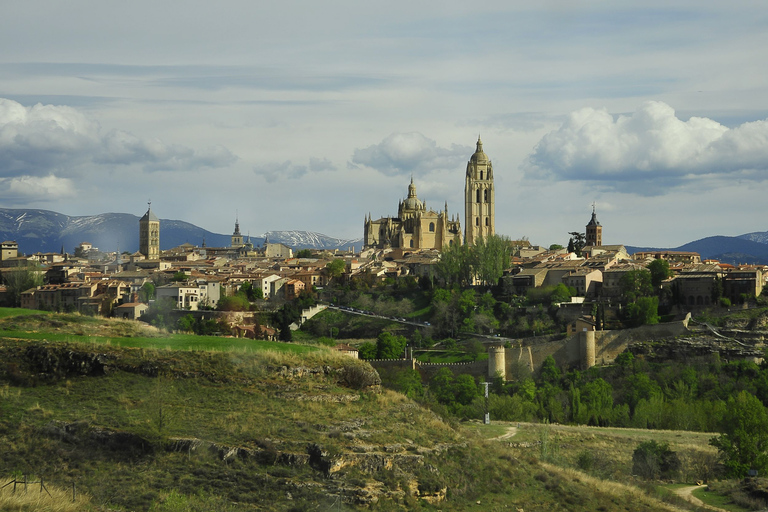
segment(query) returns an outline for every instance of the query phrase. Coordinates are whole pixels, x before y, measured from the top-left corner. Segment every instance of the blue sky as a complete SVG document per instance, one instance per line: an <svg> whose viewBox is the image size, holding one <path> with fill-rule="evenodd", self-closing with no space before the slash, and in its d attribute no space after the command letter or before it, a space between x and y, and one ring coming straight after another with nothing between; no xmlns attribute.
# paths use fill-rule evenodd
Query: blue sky
<svg viewBox="0 0 768 512"><path fill-rule="evenodd" d="M763 63L768 41L768 11L753 2L684 1L680 2L599 1L491 2L389 2L385 3L289 1L265 5L261 2L107 2L7 1L0 26L0 206L15 208L42 208L76 216L112 211L142 214L149 197L159 217L185 220L215 232L230 233L239 214L241 229L255 236L269 230L302 229L344 238L361 237L363 217L394 215L412 177L427 206L462 213L464 171L479 134L495 167L498 233L542 244L566 243L568 231L583 230L595 201L607 244L674 246L710 235L765 231L767 203L763 200L768 175L768 74Z"/></svg>

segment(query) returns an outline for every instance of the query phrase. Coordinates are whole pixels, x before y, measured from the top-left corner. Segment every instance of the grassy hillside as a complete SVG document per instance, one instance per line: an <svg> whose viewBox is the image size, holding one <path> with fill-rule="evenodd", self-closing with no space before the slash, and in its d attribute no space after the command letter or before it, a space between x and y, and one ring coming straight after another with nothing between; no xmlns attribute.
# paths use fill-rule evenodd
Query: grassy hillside
<svg viewBox="0 0 768 512"><path fill-rule="evenodd" d="M487 510L670 510L674 509L632 487L605 484L602 479L626 475L625 455L613 459L611 472L577 471L579 452L590 447L588 439L529 426L510 439L496 439L499 426L470 429L448 422L397 393L378 388L378 376L367 363L317 349L299 354L299 345L281 344L296 351L263 350L255 344L239 350L183 350L163 348L169 338L120 323L58 315L30 315L5 317L0 323L0 356L0 478L43 478L57 489L69 489L73 482L89 503L79 505L79 510L347 510L367 507L374 510L432 509L463 510L480 506ZM614 452L631 453L635 441L603 448L607 461ZM78 336L78 341L92 335L111 344L60 340L55 336Z"/></svg>

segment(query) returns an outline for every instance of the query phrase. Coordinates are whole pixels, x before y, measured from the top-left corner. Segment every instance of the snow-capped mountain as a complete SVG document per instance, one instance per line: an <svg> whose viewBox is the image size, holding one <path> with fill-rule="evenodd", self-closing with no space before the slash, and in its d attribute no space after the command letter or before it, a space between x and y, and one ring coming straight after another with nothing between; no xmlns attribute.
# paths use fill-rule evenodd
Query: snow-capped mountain
<svg viewBox="0 0 768 512"><path fill-rule="evenodd" d="M52 211L33 209L0 209L0 240L13 240L19 244L19 251L24 254L40 252L74 252L74 248L82 242L88 242L103 251L137 251L139 243L139 217L131 214L109 213L87 216L69 216ZM200 246L204 243L209 247L228 247L232 241L230 235L214 233L184 221L161 219L160 245L163 251L185 243ZM352 246L359 249L363 240L344 240L317 233L298 231L269 231L270 242L282 243L296 249L309 248L314 249L345 250ZM265 237L251 237L250 241L257 247L263 245Z"/></svg>
<svg viewBox="0 0 768 512"><path fill-rule="evenodd" d="M303 231L269 231L262 235L262 238L272 243L281 243L295 249L307 248L314 249L324 249L331 250L336 249L345 250L352 246L356 250L360 250L363 242L362 238L360 239L343 239L331 237L320 233Z"/></svg>

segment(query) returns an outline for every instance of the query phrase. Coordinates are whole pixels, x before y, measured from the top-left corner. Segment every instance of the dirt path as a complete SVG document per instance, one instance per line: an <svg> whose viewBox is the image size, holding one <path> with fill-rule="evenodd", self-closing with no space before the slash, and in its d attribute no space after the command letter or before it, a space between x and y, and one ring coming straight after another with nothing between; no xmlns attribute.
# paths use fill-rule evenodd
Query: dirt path
<svg viewBox="0 0 768 512"><path fill-rule="evenodd" d="M674 493L686 500L695 505L709 510L727 512L723 509L707 505L702 501L696 497L692 495L692 492L697 489L701 488L701 486L694 485L692 486L675 489Z"/></svg>
<svg viewBox="0 0 768 512"><path fill-rule="evenodd" d="M489 439L492 440L505 440L510 438L516 435L518 431L518 427L509 426L511 427L507 427L507 430L505 434Z"/></svg>

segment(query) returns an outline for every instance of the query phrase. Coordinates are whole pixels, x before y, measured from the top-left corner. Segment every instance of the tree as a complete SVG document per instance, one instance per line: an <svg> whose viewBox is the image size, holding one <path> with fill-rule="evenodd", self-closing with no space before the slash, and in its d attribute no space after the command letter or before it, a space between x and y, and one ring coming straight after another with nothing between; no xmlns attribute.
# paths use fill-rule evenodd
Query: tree
<svg viewBox="0 0 768 512"><path fill-rule="evenodd" d="M558 244L551 244L549 247L549 251L555 251L564 249L564 247L562 245Z"/></svg>
<svg viewBox="0 0 768 512"><path fill-rule="evenodd" d="M301 249L296 253L295 257L298 258L310 258L312 257L312 253L310 249Z"/></svg>
<svg viewBox="0 0 768 512"><path fill-rule="evenodd" d="M9 306L14 307L19 307L21 302L21 294L25 291L41 285L43 281L42 276L36 267L20 267L22 268L6 269L2 274L2 278L6 285L6 301Z"/></svg>
<svg viewBox="0 0 768 512"><path fill-rule="evenodd" d="M178 271L171 277L171 281L174 282L179 282L186 281L188 277L183 271Z"/></svg>
<svg viewBox="0 0 768 512"><path fill-rule="evenodd" d="M140 302L148 303L150 300L155 298L155 285L150 281L146 281L142 286L139 291L139 298Z"/></svg>
<svg viewBox="0 0 768 512"><path fill-rule="evenodd" d="M471 264L473 273L482 284L488 286L496 285L503 274L503 271L509 267L511 251L510 242L508 238L497 235L491 235L485 238L479 237L471 249Z"/></svg>
<svg viewBox="0 0 768 512"><path fill-rule="evenodd" d="M632 303L628 304L625 310L625 315L628 322L631 326L635 327L643 325L648 325L657 324L659 319L658 314L658 305L659 301L658 297L639 297Z"/></svg>
<svg viewBox="0 0 768 512"><path fill-rule="evenodd" d="M369 342L365 342L358 347L358 354L361 359L371 360L372 359L376 359L376 344Z"/></svg>
<svg viewBox="0 0 768 512"><path fill-rule="evenodd" d="M335 259L326 265L329 277L333 278L337 278L341 276L345 269L346 265L344 259Z"/></svg>
<svg viewBox="0 0 768 512"><path fill-rule="evenodd" d="M662 282L666 279L672 276L668 260L656 259L650 263L647 267L650 273L652 286L656 289L660 287Z"/></svg>
<svg viewBox="0 0 768 512"><path fill-rule="evenodd" d="M440 259L436 266L437 275L449 286L456 284L460 286L465 286L471 284L472 272L471 251L469 246L465 244L453 244L441 252Z"/></svg>
<svg viewBox="0 0 768 512"><path fill-rule="evenodd" d="M641 443L633 453L633 473L647 479L667 478L673 476L680 468L681 464L677 454L670 449L667 443L660 443L653 440Z"/></svg>
<svg viewBox="0 0 768 512"><path fill-rule="evenodd" d="M407 340L402 336L394 335L389 332L384 331L377 336L376 349L376 357L379 359L402 359L407 342Z"/></svg>
<svg viewBox="0 0 768 512"><path fill-rule="evenodd" d="M768 470L768 431L765 426L768 422L768 413L760 400L753 395L745 391L741 391L735 398L729 398L726 413L721 424L721 435L710 440L710 444L718 449L721 458L728 475L734 477L744 477L750 469L758 470L761 474Z"/></svg>
<svg viewBox="0 0 768 512"><path fill-rule="evenodd" d="M584 233L576 232L569 232L570 237L568 245L568 251L576 254L576 256L580 257L583 248L586 244L586 238Z"/></svg>
<svg viewBox="0 0 768 512"><path fill-rule="evenodd" d="M250 303L245 293L239 291L235 295L222 297L218 300L217 309L220 311L248 311L250 308Z"/></svg>
<svg viewBox="0 0 768 512"><path fill-rule="evenodd" d="M632 302L639 297L648 297L652 295L654 291L651 279L651 274L648 270L642 269L632 270L627 272L620 278L619 283L622 295L627 302Z"/></svg>
<svg viewBox="0 0 768 512"><path fill-rule="evenodd" d="M467 405L471 403L478 394L477 384L472 376L468 374L461 374L455 378L451 388L454 397L457 402L463 405Z"/></svg>

